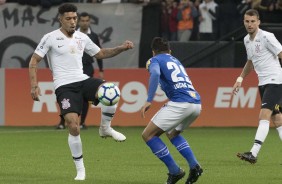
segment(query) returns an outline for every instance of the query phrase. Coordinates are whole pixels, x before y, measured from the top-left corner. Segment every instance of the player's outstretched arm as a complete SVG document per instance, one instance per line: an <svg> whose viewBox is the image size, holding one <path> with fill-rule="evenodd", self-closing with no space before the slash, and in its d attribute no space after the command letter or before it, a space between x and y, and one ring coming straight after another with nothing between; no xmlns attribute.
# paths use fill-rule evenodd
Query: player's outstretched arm
<svg viewBox="0 0 282 184"><path fill-rule="evenodd" d="M151 102L145 102L145 103L141 109L141 117L144 118L145 118L145 114L147 110L148 111L151 105Z"/></svg>
<svg viewBox="0 0 282 184"><path fill-rule="evenodd" d="M151 65L150 63L149 69L148 69L150 73L149 84L148 96L147 100L141 109L141 117L145 118L145 114L149 109L152 103L154 96L156 93L158 87L160 75L160 67L158 63L152 63Z"/></svg>
<svg viewBox="0 0 282 184"><path fill-rule="evenodd" d="M112 48L103 48L95 55L93 56L97 59L103 59L113 57L121 53L122 52L127 50L130 49L134 48L134 46L133 42L126 40L128 41L126 41L122 44L116 47Z"/></svg>
<svg viewBox="0 0 282 184"><path fill-rule="evenodd" d="M238 77L234 85L233 84L233 88L232 92L233 90L233 95L236 95L238 93L239 89L241 86L243 79L242 77Z"/></svg>
<svg viewBox="0 0 282 184"><path fill-rule="evenodd" d="M233 86L233 90L232 90L234 95L236 95L239 90L240 86L241 87L243 80L253 69L254 68L251 60L248 60L245 65L241 74L240 75L236 80L235 84Z"/></svg>
<svg viewBox="0 0 282 184"><path fill-rule="evenodd" d="M33 100L38 101L39 101L39 94L41 97L41 92L39 86L38 87L37 76L37 65L41 60L42 58L38 55L34 53L31 58L30 62L29 63L29 75L31 87L31 96Z"/></svg>

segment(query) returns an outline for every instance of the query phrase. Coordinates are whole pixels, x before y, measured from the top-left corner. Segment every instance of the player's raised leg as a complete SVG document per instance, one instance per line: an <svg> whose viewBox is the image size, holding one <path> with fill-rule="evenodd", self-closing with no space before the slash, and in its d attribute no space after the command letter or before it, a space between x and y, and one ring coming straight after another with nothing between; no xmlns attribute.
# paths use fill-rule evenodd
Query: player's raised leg
<svg viewBox="0 0 282 184"><path fill-rule="evenodd" d="M77 176L73 179L78 180L85 180L86 177L84 164L83 159L82 143L81 140L80 136L79 119L77 114L75 113L69 113L64 116L65 118L66 123L68 124L69 130L68 142L70 149L76 168L77 172Z"/></svg>
<svg viewBox="0 0 282 184"><path fill-rule="evenodd" d="M125 136L121 133L115 130L111 127L111 122L115 114L117 106L116 104L112 106L106 106L100 103L101 107L101 121L99 131L99 135L104 138L108 137L112 137L115 141L122 142L126 140L126 136Z"/></svg>

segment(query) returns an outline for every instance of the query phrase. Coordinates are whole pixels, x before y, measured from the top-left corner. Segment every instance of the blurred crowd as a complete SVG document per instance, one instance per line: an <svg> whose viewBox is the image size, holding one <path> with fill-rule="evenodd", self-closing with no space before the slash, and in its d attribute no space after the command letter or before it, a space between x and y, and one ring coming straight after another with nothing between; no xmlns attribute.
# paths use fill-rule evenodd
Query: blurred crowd
<svg viewBox="0 0 282 184"><path fill-rule="evenodd" d="M6 3L12 2L13 3L18 3L22 5L41 6L45 8L49 8L52 6L61 5L59 4L66 3L120 3L127 2L131 1L131 0L4 0L0 0L0 5ZM133 2L138 3L144 2L144 0L136 0L132 0L133 1ZM145 0L146 1L148 0Z"/></svg>
<svg viewBox="0 0 282 184"><path fill-rule="evenodd" d="M235 30L243 24L243 16L246 10L252 8L257 9L260 13L261 21L265 23L282 23L282 0L164 0L161 4L162 13L161 14L161 35L171 41L179 41L183 42L193 40L208 41L215 40Z"/></svg>
<svg viewBox="0 0 282 184"><path fill-rule="evenodd" d="M18 3L22 5L41 6L42 6L45 8L49 8L52 6L61 5L59 4L66 3L106 3L132 3L143 4L147 4L151 2L154 3L160 3L161 0L0 0L0 5L6 3Z"/></svg>
<svg viewBox="0 0 282 184"><path fill-rule="evenodd" d="M100 3L104 0L0 0L1 1L6 1L6 3L9 2L18 3L24 5L28 5L35 6L39 5L45 7L45 8L49 8L49 7L58 5L64 3Z"/></svg>
<svg viewBox="0 0 282 184"><path fill-rule="evenodd" d="M246 10L252 8L257 9L260 13L262 23L282 23L282 0L0 0L0 4L9 3L9 2L18 3L24 5L30 5L35 6L39 5L45 8L49 8L54 5L57 5L68 2L75 3L138 3L145 5L152 3L159 5L161 9L160 22L160 35L166 38L170 41L179 41L183 42L190 41L210 41L215 40L235 30L243 24L243 16Z"/></svg>

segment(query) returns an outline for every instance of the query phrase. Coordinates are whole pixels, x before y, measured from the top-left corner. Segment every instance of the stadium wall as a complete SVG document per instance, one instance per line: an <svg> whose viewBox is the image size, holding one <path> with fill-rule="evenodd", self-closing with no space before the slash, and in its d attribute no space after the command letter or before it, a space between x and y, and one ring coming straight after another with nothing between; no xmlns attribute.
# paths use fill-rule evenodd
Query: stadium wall
<svg viewBox="0 0 282 184"><path fill-rule="evenodd" d="M40 40L43 36L45 34L59 28L60 24L58 20L58 6L53 6L49 9L45 9L39 6L33 6L21 5L17 3L7 3L0 6L0 68L24 68L28 67L28 63L31 56ZM104 68L138 68L139 46L142 25L142 10L143 6L132 3L112 3L108 4L82 3L77 3L78 9L78 13L87 12L90 14L91 20L90 25L91 29L99 35L101 46L106 48L116 46L121 44L126 40L130 40L135 44L135 48L127 52L127 54L121 54L115 57L106 59L104 61ZM44 62L40 62L39 68L49 68L45 57Z"/></svg>
<svg viewBox="0 0 282 184"><path fill-rule="evenodd" d="M5 107L4 108L5 104L5 77L4 79L5 75L5 70L1 68L0 69L0 126L3 126L4 125L4 121Z"/></svg>
<svg viewBox="0 0 282 184"><path fill-rule="evenodd" d="M93 4L76 3L79 12L85 11L89 13L91 18L91 29L98 34L101 42L101 47L112 47L122 43L124 40L130 40L134 42L135 48L126 52L128 54L121 54L112 58L104 59L104 69L123 68L145 68L146 62L152 55L150 45L153 37L160 35L160 23L161 8L159 4L152 3L145 6L139 4L127 3ZM27 68L30 57L43 35L60 27L57 11L58 6L54 6L47 10L39 6L35 6L21 5L17 3L7 3L0 6L0 68ZM243 67L246 60L246 54L244 46L242 42L219 42L210 49L205 49L215 42L193 41L187 42L171 42L171 48L174 55L187 67L205 67L224 68ZM39 65L40 68L48 68L48 64L45 57ZM201 49L202 51L195 57L189 58ZM223 49L216 49L221 46Z"/></svg>
<svg viewBox="0 0 282 184"><path fill-rule="evenodd" d="M243 87L236 96L232 96L232 87L236 78L240 73L242 69L229 69L225 68L219 69L202 69L192 68L187 70L195 88L199 91L202 99L202 112L200 116L193 125L199 127L219 127L242 126L257 126L260 103L258 91L256 74L253 72L244 80ZM41 89L42 95L39 102L32 101L30 94L30 86L28 74L28 69L5 69L4 73L1 69L1 79L6 79L0 83L4 88L0 87L3 92L5 101L1 99L1 104L4 104L4 117L4 126L55 126L59 119L59 109L56 103L53 86L51 72L47 69L38 69L38 75L39 85ZM146 69L107 69L105 72L105 80L117 83L121 91L121 97L115 117L112 123L115 126L145 126L161 106L168 100L162 91L158 90L154 99L152 107L146 114L146 119L141 118L140 110L146 99L149 74ZM91 106L88 116L86 120L87 125L93 125L98 126L100 121L101 115L100 107Z"/></svg>

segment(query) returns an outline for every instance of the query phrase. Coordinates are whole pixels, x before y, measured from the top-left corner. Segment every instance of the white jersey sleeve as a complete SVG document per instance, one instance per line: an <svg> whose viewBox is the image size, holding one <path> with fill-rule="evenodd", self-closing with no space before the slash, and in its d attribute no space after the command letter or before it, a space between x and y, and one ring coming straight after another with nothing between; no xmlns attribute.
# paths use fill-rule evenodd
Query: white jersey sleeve
<svg viewBox="0 0 282 184"><path fill-rule="evenodd" d="M95 55L100 51L100 48L87 36L86 40L85 49L84 51L89 55L93 57Z"/></svg>
<svg viewBox="0 0 282 184"><path fill-rule="evenodd" d="M48 52L50 50L51 42L51 37L50 39L51 35L49 34L45 34L47 35L44 35L37 47L35 51L36 54L43 58Z"/></svg>
<svg viewBox="0 0 282 184"><path fill-rule="evenodd" d="M273 54L277 56L281 51L282 53L282 47L279 41L278 41L273 33L267 33L265 37L264 36L264 41L266 46Z"/></svg>

